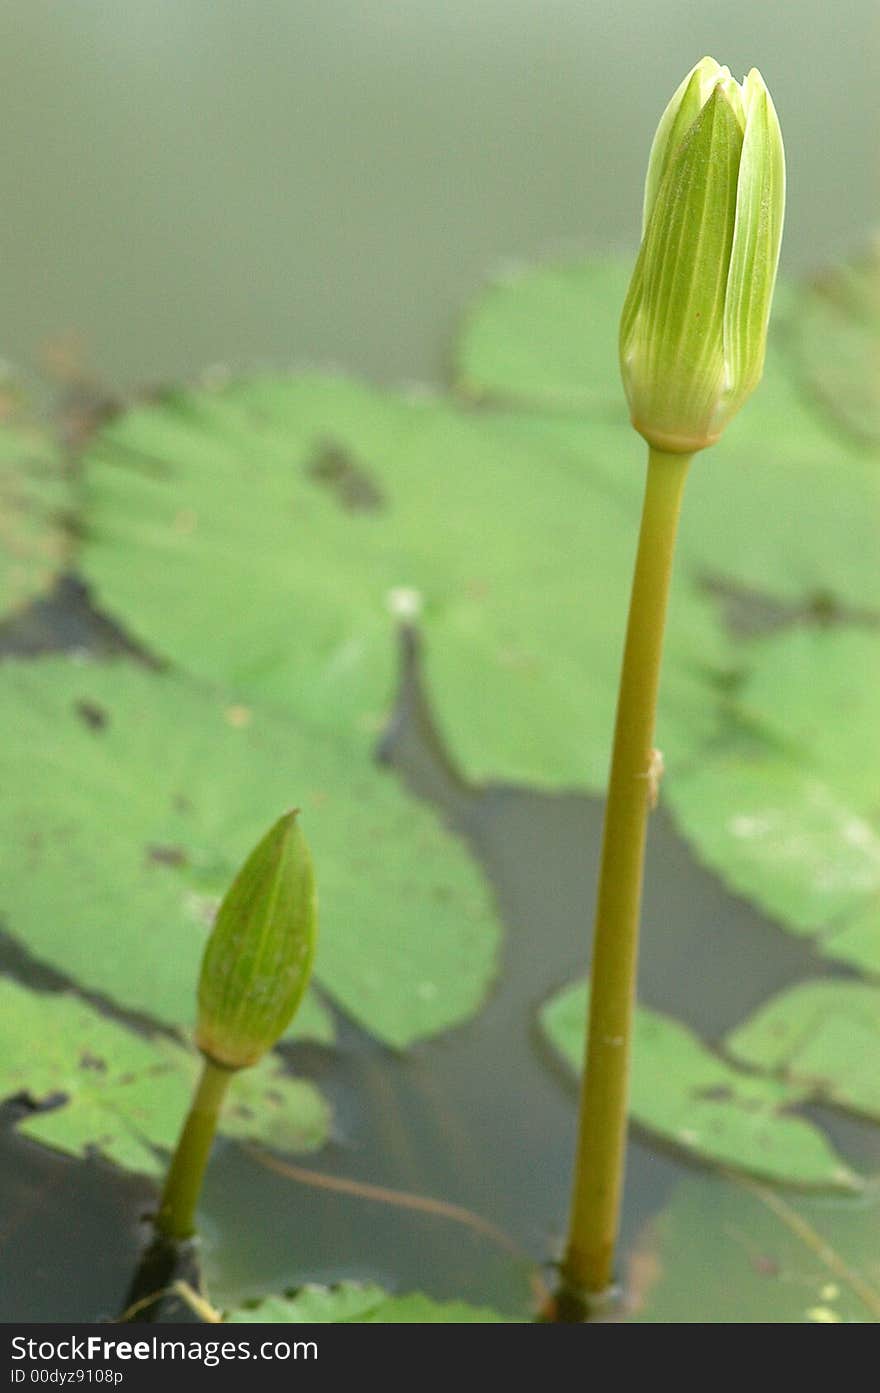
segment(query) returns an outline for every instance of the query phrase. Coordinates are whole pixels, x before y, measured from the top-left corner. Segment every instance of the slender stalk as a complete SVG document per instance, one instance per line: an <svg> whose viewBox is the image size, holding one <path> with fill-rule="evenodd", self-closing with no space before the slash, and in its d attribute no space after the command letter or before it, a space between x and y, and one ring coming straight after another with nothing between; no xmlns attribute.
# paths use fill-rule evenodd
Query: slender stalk
<svg viewBox="0 0 880 1393"><path fill-rule="evenodd" d="M168 1173L156 1220L156 1228L167 1238L182 1239L191 1236L195 1229L194 1217L222 1103L234 1071L217 1064L205 1056L201 1076Z"/></svg>
<svg viewBox="0 0 880 1393"><path fill-rule="evenodd" d="M691 455L664 453L651 448L626 637L605 818L591 974L590 1014L581 1097L572 1209L567 1247L562 1264L563 1293L581 1298L585 1305L611 1287L623 1182L632 1026L635 998L639 922L647 819L653 803L653 747L656 707L668 597L681 500Z"/></svg>

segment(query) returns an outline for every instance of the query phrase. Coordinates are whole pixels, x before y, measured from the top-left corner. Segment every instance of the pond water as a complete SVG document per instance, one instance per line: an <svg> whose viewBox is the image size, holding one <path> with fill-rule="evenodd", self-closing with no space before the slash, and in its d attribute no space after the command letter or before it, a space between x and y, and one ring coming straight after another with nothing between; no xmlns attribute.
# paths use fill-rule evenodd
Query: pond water
<svg viewBox="0 0 880 1393"><path fill-rule="evenodd" d="M787 135L791 191L783 266L798 271L852 250L876 216L875 162L874 3L857 0L832 10L818 0L791 7L668 4L661 26L634 0L599 14L576 0L432 3L198 0L84 0L62 7L7 0L0 17L4 217L0 229L4 356L33 366L64 357L114 389L191 374L209 363L334 362L378 380L444 379L455 323L470 295L506 257L533 258L559 247L631 248L647 148L659 108L687 66L708 50L740 72L757 62L773 90ZM471 847L495 889L507 932L501 977L478 1020L399 1058L341 1020L339 1046L290 1048L293 1064L322 1085L336 1108L336 1137L307 1166L327 1176L438 1199L477 1214L484 1224L280 1175L231 1142L218 1146L205 1189L203 1266L212 1296L221 1306L310 1280L368 1277L528 1313L534 1296L530 1263L553 1257L566 1219L574 1127L575 1087L538 1040L534 1010L550 991L584 971L602 817L599 801L499 786L476 791L462 786L434 735L412 659L404 665L399 715L382 751L389 773L438 806ZM0 1110L0 1252L8 1275L0 1294L0 1320L84 1320L119 1313L147 1233L140 1217L155 1199L149 1185L94 1162L74 1163L15 1136L16 1104ZM829 967L702 871L661 811L651 825L640 996L714 1040L777 989ZM622 1270L648 1221L691 1169L636 1133L629 1155ZM73 586L54 610L43 607L4 639L6 652L108 639ZM823 1117L845 1156L878 1167L880 1148L867 1128ZM0 965L40 981L28 961L8 952Z"/></svg>
<svg viewBox="0 0 880 1393"><path fill-rule="evenodd" d="M708 52L741 75L756 63L773 92L786 136L790 187L782 272L800 271L849 252L877 217L877 12L873 0L763 4L666 0L661 19L640 0L597 6L572 0L254 0L78 0L75 5L6 0L0 10L2 220L0 224L0 354L20 363L42 360L47 341L70 332L100 380L119 386L174 379L215 363L332 362L382 380L444 378L456 320L475 290L507 258L536 259L559 247L633 250L648 147L660 110L686 69Z"/></svg>

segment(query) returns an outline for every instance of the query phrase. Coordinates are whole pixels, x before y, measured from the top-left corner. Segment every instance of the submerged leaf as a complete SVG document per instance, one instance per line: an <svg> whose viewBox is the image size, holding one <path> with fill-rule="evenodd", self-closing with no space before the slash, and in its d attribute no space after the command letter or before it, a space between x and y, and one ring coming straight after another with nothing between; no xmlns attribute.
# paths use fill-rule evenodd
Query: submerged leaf
<svg viewBox="0 0 880 1393"><path fill-rule="evenodd" d="M760 1185L734 1183L726 1179L699 1177L681 1183L667 1209L647 1226L631 1260L628 1283L638 1307L629 1318L638 1323L876 1323L880 1318L880 1206L876 1190L855 1198L782 1196Z"/></svg>

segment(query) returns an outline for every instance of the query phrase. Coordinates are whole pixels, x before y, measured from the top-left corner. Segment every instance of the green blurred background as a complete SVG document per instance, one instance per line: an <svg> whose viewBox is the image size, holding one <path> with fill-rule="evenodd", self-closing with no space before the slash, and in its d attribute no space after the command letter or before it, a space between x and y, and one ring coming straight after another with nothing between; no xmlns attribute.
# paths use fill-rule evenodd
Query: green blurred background
<svg viewBox="0 0 880 1393"><path fill-rule="evenodd" d="M657 117L682 74L707 51L737 74L759 65L776 100L788 147L790 192L782 272L799 272L854 249L876 221L878 21L876 0L770 0L593 4L572 0L6 0L0 10L2 354L23 365L39 365L47 341L73 331L88 369L115 386L175 378L216 362L339 364L381 380L443 378L456 319L475 289L507 260L534 259L570 248L631 250L636 244L645 159Z"/></svg>

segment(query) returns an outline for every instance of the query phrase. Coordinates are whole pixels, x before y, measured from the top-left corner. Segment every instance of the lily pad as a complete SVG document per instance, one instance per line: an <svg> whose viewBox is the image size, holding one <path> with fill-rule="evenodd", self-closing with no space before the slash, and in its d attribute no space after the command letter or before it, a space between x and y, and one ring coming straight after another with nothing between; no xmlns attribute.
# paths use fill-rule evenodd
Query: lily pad
<svg viewBox="0 0 880 1393"><path fill-rule="evenodd" d="M864 921L857 952L847 948L850 923L875 912L880 892L880 836L852 802L837 793L830 785L789 759L757 748L748 753L707 753L698 766L666 790L678 822L700 857L735 890L751 899L792 930L819 936L817 946L827 957L850 958L871 971L880 970L880 945Z"/></svg>
<svg viewBox="0 0 880 1393"><path fill-rule="evenodd" d="M876 694L880 672L880 631L837 626L817 631L799 631L751 646L749 675L739 693L738 710L755 734L745 745L734 737L708 750L669 784L667 795L679 823L700 857L729 883L795 931L816 935L820 952L880 974L880 740L876 719Z"/></svg>
<svg viewBox="0 0 880 1393"><path fill-rule="evenodd" d="M458 343L455 384L467 396L570 411L610 411L625 420L627 415L618 368L618 335L620 316L632 270L631 262L609 259L569 262L520 269L490 286L477 300L466 317Z"/></svg>
<svg viewBox="0 0 880 1393"><path fill-rule="evenodd" d="M775 599L836 603L856 607L876 604L877 519L880 514L880 470L877 455L841 438L800 394L789 366L778 351L768 358L764 380L716 446L696 456L687 486L682 515L680 558L695 584L707 577L735 583Z"/></svg>
<svg viewBox="0 0 880 1393"><path fill-rule="evenodd" d="M794 348L807 385L836 423L858 440L880 446L880 237L860 255L846 264L830 268L816 276L802 297L793 327Z"/></svg>
<svg viewBox="0 0 880 1393"><path fill-rule="evenodd" d="M193 1021L199 960L217 900L264 829L285 809L297 805L314 855L322 914L316 980L348 1013L387 1043L398 1046L444 1029L477 1009L494 973L498 930L486 888L462 845L427 808L405 797L390 775L376 772L355 740L333 739L305 725L281 720L184 680L120 663L105 665L48 660L6 666L0 697L0 721L11 736L0 753L4 798L0 815L0 917L35 957L58 968L80 985L162 1022L187 1026Z"/></svg>
<svg viewBox="0 0 880 1393"><path fill-rule="evenodd" d="M437 400L408 400L337 379L260 379L218 392L182 392L114 421L87 457L87 535L81 562L101 604L156 652L192 672L313 720L370 736L381 727L391 701L396 663L392 611L422 610L427 674L444 732L466 776L601 788L605 782L639 508L608 473L609 458L640 481L645 467L632 432L599 423L589 435L563 420L488 412L468 413ZM673 597L659 735L670 767L715 730L716 715L705 679L727 665L728 649L708 597L680 586Z"/></svg>
<svg viewBox="0 0 880 1393"><path fill-rule="evenodd" d="M40 1143L79 1157L94 1151L122 1168L152 1175L162 1174L187 1112L200 1066L199 1055L164 1037L138 1034L102 1015L74 995L36 993L8 979L0 979L0 1099L21 1095L44 1107L20 1120L17 1130ZM312 1084L288 1077L279 1058L268 1055L259 1065L234 1077L218 1130L224 1135L255 1140L284 1151L308 1151L323 1145L329 1128L329 1109Z"/></svg>
<svg viewBox="0 0 880 1393"><path fill-rule="evenodd" d="M806 1089L739 1070L711 1052L694 1033L679 1023L643 1006L636 1009L630 1110L632 1119L657 1136L696 1158L743 1170L757 1176L798 1185L836 1189L859 1188L860 1181L817 1128L789 1111L805 1099ZM539 1020L550 1041L574 1071L581 1071L587 1007L587 987L579 982L560 991L542 1007Z"/></svg>
<svg viewBox="0 0 880 1393"><path fill-rule="evenodd" d="M835 377L851 379L849 396L877 392L880 335L878 331L876 261L868 257L857 270L832 272L824 286L834 285L848 307L845 313L825 317L814 330L807 327L816 290L779 287L763 382L716 447L697 456L688 485L682 517L678 570L697 586L704 577L720 578L776 597L803 598L818 594L857 604L876 600L875 556L880 505L880 476L876 450L863 448L878 437L862 429L858 440L846 438L804 392L787 343L796 332L815 344L815 358L834 379L828 394L848 399ZM617 366L617 325L631 265L583 261L532 269L485 293L465 322L458 353L459 376L469 392L486 394L520 406L580 415L585 450L597 423L604 418L627 419ZM626 465L622 446L605 460L615 484L639 496L642 479Z"/></svg>
<svg viewBox="0 0 880 1393"><path fill-rule="evenodd" d="M282 1323L507 1323L509 1319L487 1308L473 1306L457 1301L438 1301L419 1293L391 1295L378 1285L345 1282L329 1287L308 1284L289 1296L270 1296L251 1306L245 1306L226 1313L223 1320L230 1323L270 1322Z"/></svg>
<svg viewBox="0 0 880 1393"><path fill-rule="evenodd" d="M637 1323L876 1323L880 1318L880 1206L876 1189L852 1198L779 1195L763 1186L735 1184L720 1178L692 1178L680 1185L669 1207L645 1231L630 1264L631 1298L638 1307L629 1318Z"/></svg>
<svg viewBox="0 0 880 1393"><path fill-rule="evenodd" d="M34 420L22 388L10 377L0 377L0 617L18 609L48 589L68 556L69 544L62 520L71 503L61 455L48 432Z"/></svg>
<svg viewBox="0 0 880 1393"><path fill-rule="evenodd" d="M880 1121L880 989L859 982L815 981L800 984L775 997L727 1037L726 1047L733 1056L752 1067L776 1072L787 1080L810 1089L817 1098Z"/></svg>
<svg viewBox="0 0 880 1393"><path fill-rule="evenodd" d="M148 646L184 669L320 722L374 733L387 715L394 673L391 609L410 614L421 607L428 678L441 726L466 776L562 787L604 786L644 472L642 444L603 390L573 402L569 353L543 360L570 283L578 285L576 318L609 334L614 268L585 266L527 276L499 297L523 295L522 325L536 315L545 328L522 334L519 376L509 386L518 410L467 412L443 400L407 398L331 378L256 379L215 391L181 391L111 422L88 454L83 566L101 604ZM769 352L765 381L717 447L696 459L687 488L664 669L658 737L670 774L718 729L719 677L743 660L723 633L719 586L742 587L777 603L861 606L872 603L880 477L875 455L845 441L803 398L782 348ZM507 307L489 336L514 343ZM541 389L528 393L523 364L532 363ZM538 312L545 292L555 307L544 322ZM478 336L479 310L468 331Z"/></svg>
<svg viewBox="0 0 880 1393"><path fill-rule="evenodd" d="M748 720L767 733L803 767L815 772L868 816L880 816L880 724L877 719L877 697L880 690L880 612L876 622L861 627L837 625L826 628L799 628L754 647L748 677L738 693L737 705ZM880 543L880 514L875 523Z"/></svg>

